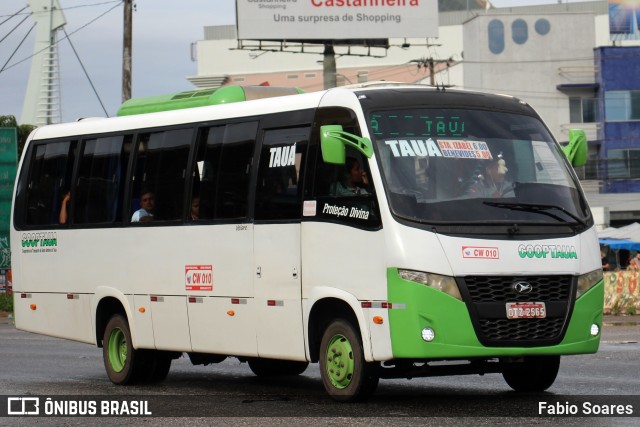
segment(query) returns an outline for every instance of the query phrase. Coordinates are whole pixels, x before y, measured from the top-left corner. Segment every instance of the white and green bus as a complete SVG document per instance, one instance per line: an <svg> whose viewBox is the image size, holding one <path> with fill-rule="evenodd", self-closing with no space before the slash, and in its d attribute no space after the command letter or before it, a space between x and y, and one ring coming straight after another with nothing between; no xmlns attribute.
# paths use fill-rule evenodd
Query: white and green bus
<svg viewBox="0 0 640 427"><path fill-rule="evenodd" d="M509 386L518 391L542 391L554 383L562 355L595 353L599 346L604 293L598 243L592 216L570 161L532 107L514 97L420 86L383 84L265 98L271 89L224 87L214 105L174 110L170 101L130 101L119 117L40 127L30 137L20 163L12 213L12 259L16 328L100 346L108 376L115 385L163 381L174 359L186 354L194 364L213 364L231 356L246 362L257 376L297 375L317 361L326 392L340 402L361 399L373 393L380 379L465 374L501 373Z"/></svg>

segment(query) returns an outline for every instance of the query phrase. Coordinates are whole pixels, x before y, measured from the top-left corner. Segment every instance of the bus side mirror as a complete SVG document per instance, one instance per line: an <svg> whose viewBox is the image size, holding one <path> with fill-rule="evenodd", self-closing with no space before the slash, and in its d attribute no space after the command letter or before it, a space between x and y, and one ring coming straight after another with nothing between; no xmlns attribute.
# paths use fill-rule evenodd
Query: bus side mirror
<svg viewBox="0 0 640 427"><path fill-rule="evenodd" d="M571 129L569 132L569 142L566 146L562 147L563 151L573 167L577 167L584 166L587 162L587 139L584 130L580 129Z"/></svg>
<svg viewBox="0 0 640 427"><path fill-rule="evenodd" d="M372 142L368 138L359 136L343 131L342 125L325 125L320 128L320 137L323 161L326 163L337 164L345 164L345 145L347 144L355 148L370 159L373 154Z"/></svg>

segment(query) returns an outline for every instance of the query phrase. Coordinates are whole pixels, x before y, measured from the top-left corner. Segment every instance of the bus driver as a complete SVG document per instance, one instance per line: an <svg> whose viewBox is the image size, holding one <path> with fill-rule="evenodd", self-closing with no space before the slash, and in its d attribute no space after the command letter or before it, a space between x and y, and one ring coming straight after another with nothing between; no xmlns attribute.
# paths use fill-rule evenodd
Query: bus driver
<svg viewBox="0 0 640 427"><path fill-rule="evenodd" d="M513 183L506 179L506 174L508 171L505 160L500 155L484 164L484 173L479 175L476 182L468 189L467 194L470 197L491 198L514 197Z"/></svg>

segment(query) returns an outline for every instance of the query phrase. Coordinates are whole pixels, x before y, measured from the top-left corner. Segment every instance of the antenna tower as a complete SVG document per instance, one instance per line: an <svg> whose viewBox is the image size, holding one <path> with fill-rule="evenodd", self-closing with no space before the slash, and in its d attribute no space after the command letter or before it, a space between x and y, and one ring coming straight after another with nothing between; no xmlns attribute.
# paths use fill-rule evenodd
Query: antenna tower
<svg viewBox="0 0 640 427"><path fill-rule="evenodd" d="M57 36L58 32L66 23L58 0L28 0L27 2L32 12L32 16L36 24L36 35L30 73L22 113L21 122L38 126L61 122L61 108L60 79Z"/></svg>

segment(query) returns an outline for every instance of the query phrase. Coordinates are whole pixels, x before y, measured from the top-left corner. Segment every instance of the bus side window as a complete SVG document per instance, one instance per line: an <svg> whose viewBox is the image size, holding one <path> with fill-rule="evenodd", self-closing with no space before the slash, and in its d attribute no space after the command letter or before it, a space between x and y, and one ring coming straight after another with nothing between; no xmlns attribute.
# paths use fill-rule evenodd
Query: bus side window
<svg viewBox="0 0 640 427"><path fill-rule="evenodd" d="M261 151L259 172L256 191L255 210L255 219L263 220L300 219L301 211L301 202L302 188L299 184L299 179L305 160L304 156L308 143L310 127L297 127L293 128L270 130L265 131L263 143Z"/></svg>
<svg viewBox="0 0 640 427"><path fill-rule="evenodd" d="M217 193L217 175L220 168L223 141L225 125L201 129L198 138L196 162L192 185L192 200L197 197L199 200L199 207L198 220L207 220L214 219L215 215L215 205Z"/></svg>
<svg viewBox="0 0 640 427"><path fill-rule="evenodd" d="M227 125L224 137L220 172L218 184L219 190L217 197L217 213L216 218L243 218L248 216L248 197L252 162L258 126L258 122L246 122Z"/></svg>
<svg viewBox="0 0 640 427"><path fill-rule="evenodd" d="M118 135L86 140L79 164L76 183L74 211L74 224L90 224L119 222L122 220L121 203L124 187L128 156L123 148L131 143L132 135Z"/></svg>
<svg viewBox="0 0 640 427"><path fill-rule="evenodd" d="M63 141L38 144L33 146L28 179L26 209L26 226L58 225L59 221L59 214L65 194L71 190L71 179L76 145L76 141Z"/></svg>
<svg viewBox="0 0 640 427"><path fill-rule="evenodd" d="M193 175L192 192L191 200L195 197L199 197L199 220L228 219L246 218L248 213L248 199L252 159L254 151L258 122L237 123L215 126L201 129L198 138L198 149L196 157L196 169Z"/></svg>
<svg viewBox="0 0 640 427"><path fill-rule="evenodd" d="M143 193L153 192L155 202L155 206L152 213L154 220L178 220L182 218L186 172L193 132L192 128L184 129L170 130L141 135L138 147L138 157L135 171L132 200L132 214L135 210Z"/></svg>

